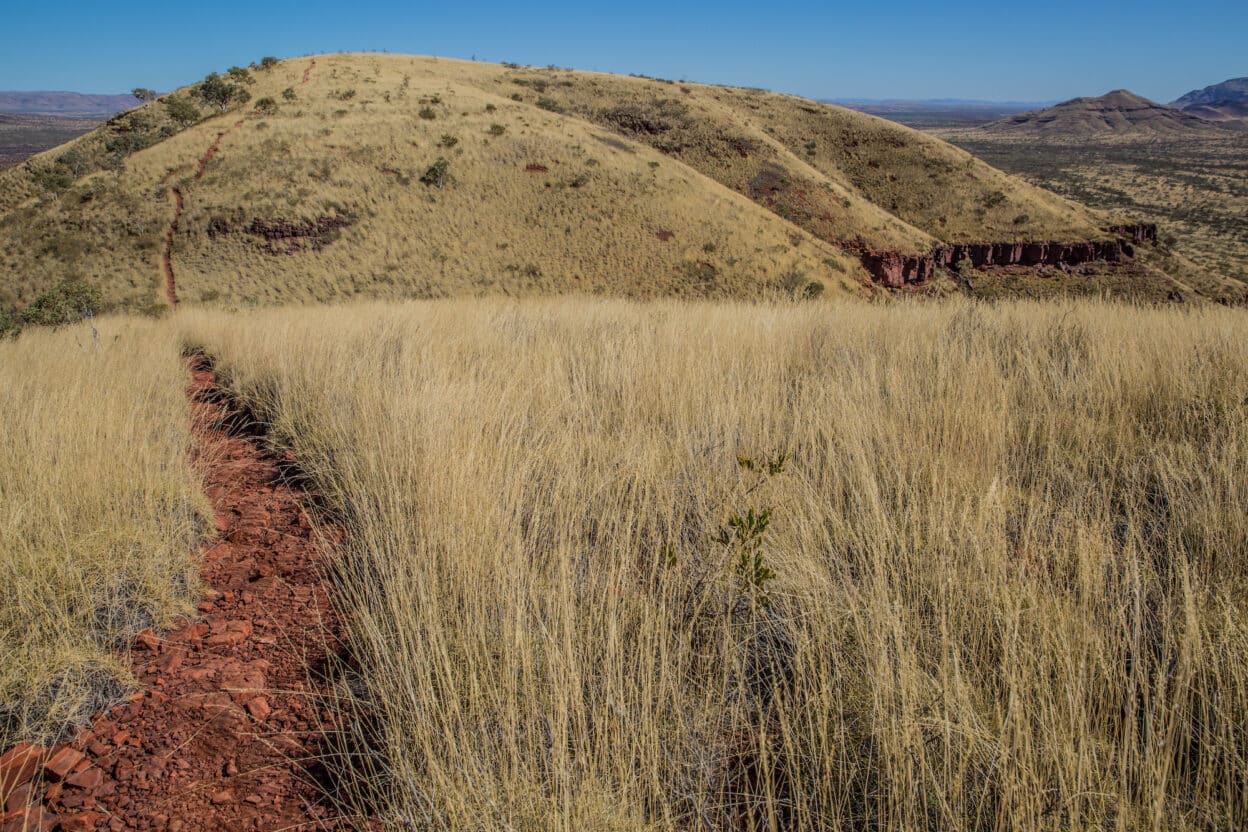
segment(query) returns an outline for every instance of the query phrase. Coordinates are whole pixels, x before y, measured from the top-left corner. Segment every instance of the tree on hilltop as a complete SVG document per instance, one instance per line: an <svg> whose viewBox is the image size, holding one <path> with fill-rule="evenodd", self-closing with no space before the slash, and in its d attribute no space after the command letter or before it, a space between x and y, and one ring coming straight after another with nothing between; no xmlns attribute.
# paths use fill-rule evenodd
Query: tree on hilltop
<svg viewBox="0 0 1248 832"><path fill-rule="evenodd" d="M196 88L196 95L205 105L214 107L223 112L234 102L245 102L250 99L250 93L238 85L229 83L217 73L210 73Z"/></svg>

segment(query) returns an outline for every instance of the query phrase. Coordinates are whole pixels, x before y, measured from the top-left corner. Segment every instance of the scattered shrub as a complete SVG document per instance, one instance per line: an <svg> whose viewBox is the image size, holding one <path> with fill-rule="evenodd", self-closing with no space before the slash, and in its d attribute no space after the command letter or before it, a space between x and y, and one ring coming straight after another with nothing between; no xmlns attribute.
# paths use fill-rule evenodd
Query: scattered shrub
<svg viewBox="0 0 1248 832"><path fill-rule="evenodd" d="M76 178L85 170L88 161L86 155L76 148L71 148L60 155L55 159L56 163L69 169L70 173Z"/></svg>
<svg viewBox="0 0 1248 832"><path fill-rule="evenodd" d="M493 112L497 110L496 105L490 103L485 106L485 112Z"/></svg>
<svg viewBox="0 0 1248 832"><path fill-rule="evenodd" d="M506 131L506 127L501 124L495 123L490 125L488 132L490 135L497 136L503 135Z"/></svg>
<svg viewBox="0 0 1248 832"><path fill-rule="evenodd" d="M259 99L254 106L257 111L268 114L276 113L277 107L277 103L272 97L264 97L266 98Z"/></svg>
<svg viewBox="0 0 1248 832"><path fill-rule="evenodd" d="M331 94L331 97L341 101L347 101L351 99L356 95L356 91L353 89L345 89L347 90L337 91Z"/></svg>
<svg viewBox="0 0 1248 832"><path fill-rule="evenodd" d="M20 330L20 327L16 316L8 310L0 308L0 339L11 337L16 337Z"/></svg>
<svg viewBox="0 0 1248 832"><path fill-rule="evenodd" d="M443 134L438 142L439 146L446 148L451 148L458 144L459 139L455 136L450 134Z"/></svg>
<svg viewBox="0 0 1248 832"><path fill-rule="evenodd" d="M563 113L563 108L559 103L553 99L548 97L540 97L535 104L540 108L555 113Z"/></svg>
<svg viewBox="0 0 1248 832"><path fill-rule="evenodd" d="M1030 221L1029 215L1025 214L1021 214L1014 217L1013 222L1014 225L1024 225Z"/></svg>
<svg viewBox="0 0 1248 832"><path fill-rule="evenodd" d="M70 278L61 282L58 286L39 295L20 315L20 322L27 325L58 326L76 322L84 318L97 314L102 309L102 295L99 288L79 279Z"/></svg>
<svg viewBox="0 0 1248 832"><path fill-rule="evenodd" d="M441 188L444 186L449 168L449 163L446 159L439 157L434 164L430 166L420 178L421 183Z"/></svg>
<svg viewBox="0 0 1248 832"><path fill-rule="evenodd" d="M229 83L217 73L210 73L195 89L195 95L207 106L212 106L223 112L234 102L244 102L250 99L250 94L236 84Z"/></svg>
<svg viewBox="0 0 1248 832"><path fill-rule="evenodd" d="M171 96L165 100L166 112L171 119L181 125L193 124L201 119L201 113L194 103L184 96Z"/></svg>
<svg viewBox="0 0 1248 832"><path fill-rule="evenodd" d="M431 107L424 107L418 113L419 117L424 120L433 120L437 118L436 113Z"/></svg>
<svg viewBox="0 0 1248 832"><path fill-rule="evenodd" d="M259 63L260 67L265 70L272 70L279 62L278 58L271 56L264 56Z"/></svg>
<svg viewBox="0 0 1248 832"><path fill-rule="evenodd" d="M233 66L227 71L227 75L233 80L237 82L250 84L255 81L247 69L237 66Z"/></svg>
<svg viewBox="0 0 1248 832"><path fill-rule="evenodd" d="M283 99L289 102L297 100L297 95L294 89L290 87L283 90L282 95Z"/></svg>
<svg viewBox="0 0 1248 832"><path fill-rule="evenodd" d="M62 169L56 168L45 168L36 172L33 177L35 184L45 192L55 194L62 192L72 185L74 176Z"/></svg>
<svg viewBox="0 0 1248 832"><path fill-rule="evenodd" d="M141 87L137 87L132 90L132 95L141 102L146 103L156 100L158 93L151 89Z"/></svg>
<svg viewBox="0 0 1248 832"><path fill-rule="evenodd" d="M120 156L125 156L146 148L152 143L147 136L136 133L122 133L112 137L105 143L105 149L110 153Z"/></svg>

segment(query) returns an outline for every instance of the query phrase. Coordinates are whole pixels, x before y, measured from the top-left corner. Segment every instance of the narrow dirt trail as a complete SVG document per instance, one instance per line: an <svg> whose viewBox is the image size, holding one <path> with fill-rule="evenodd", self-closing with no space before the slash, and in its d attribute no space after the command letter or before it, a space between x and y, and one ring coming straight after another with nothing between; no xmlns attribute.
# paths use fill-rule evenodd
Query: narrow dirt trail
<svg viewBox="0 0 1248 832"><path fill-rule="evenodd" d="M64 773L46 789L32 811L45 813L46 829L81 830L153 830L157 832L312 829L333 830L371 828L339 815L322 800L316 767L302 762L316 759L323 715L316 710L321 684L314 675L342 645L343 630L330 602L324 571L326 555L302 506L311 496L287 484L283 474L292 462L264 451L258 439L235 428L242 420L223 398L207 360L190 360L196 464L203 473L222 537L203 556L202 573L206 591L199 608L202 618L160 638L149 632L138 637L131 666L143 689L127 704L101 716L69 745L51 751L52 759L68 757ZM321 526L319 531L331 540L341 538L338 530Z"/></svg>
<svg viewBox="0 0 1248 832"><path fill-rule="evenodd" d="M177 186L172 186L169 190L169 198L172 208L172 218L165 235L161 256L161 278L165 288L166 299L170 306L176 308L179 302L173 265L173 246L185 208L185 200L181 189ZM242 127L244 120L240 119L229 128L220 132L197 162L193 180L198 180L203 177L209 164L219 151L222 140L232 131Z"/></svg>
<svg viewBox="0 0 1248 832"><path fill-rule="evenodd" d="M160 266L161 278L165 291L166 300L171 307L176 308L179 302L173 265L173 246L185 208L185 200L180 188L174 186L169 189L169 198L173 212L171 221L165 236L161 254ZM228 133L241 127L245 121L240 119L233 124L229 129L219 132L214 140L197 162L194 180L202 178L209 164L219 151L221 142ZM310 58L309 63L303 72L300 84L306 86L317 63L316 58Z"/></svg>
<svg viewBox="0 0 1248 832"><path fill-rule="evenodd" d="M175 278L172 263L172 251L174 239L177 233L184 210L184 201L180 188L174 186L168 191L173 210L173 216L166 233L161 259L161 266L167 301L171 307L176 307L178 303Z"/></svg>

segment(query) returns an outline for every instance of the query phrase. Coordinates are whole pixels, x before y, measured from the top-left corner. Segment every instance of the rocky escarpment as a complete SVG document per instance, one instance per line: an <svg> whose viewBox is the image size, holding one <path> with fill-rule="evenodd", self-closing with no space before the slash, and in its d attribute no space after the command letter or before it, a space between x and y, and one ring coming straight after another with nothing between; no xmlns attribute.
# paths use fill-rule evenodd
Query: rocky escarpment
<svg viewBox="0 0 1248 832"><path fill-rule="evenodd" d="M913 255L894 251L863 250L859 252L863 265L877 283L894 288L923 282L935 277L938 269L951 267L966 259L976 268L987 266L1073 266L1095 261L1120 262L1134 256L1134 245L1156 242L1157 232L1155 224L1134 224L1110 227L1107 231L1115 238L1098 241L1068 242L996 242L937 245L926 253Z"/></svg>

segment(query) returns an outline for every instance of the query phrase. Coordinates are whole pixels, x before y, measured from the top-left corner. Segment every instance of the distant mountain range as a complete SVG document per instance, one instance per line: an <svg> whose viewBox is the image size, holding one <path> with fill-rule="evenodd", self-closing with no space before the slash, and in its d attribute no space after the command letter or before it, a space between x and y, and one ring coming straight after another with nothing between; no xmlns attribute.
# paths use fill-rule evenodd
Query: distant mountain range
<svg viewBox="0 0 1248 832"><path fill-rule="evenodd" d="M62 91L0 91L0 113L10 114L90 117L107 117L136 106L140 103L130 94L96 95Z"/></svg>
<svg viewBox="0 0 1248 832"><path fill-rule="evenodd" d="M1193 114L1205 119L1217 121L1248 119L1248 77L1232 79L1190 92L1172 102L1170 106Z"/></svg>

